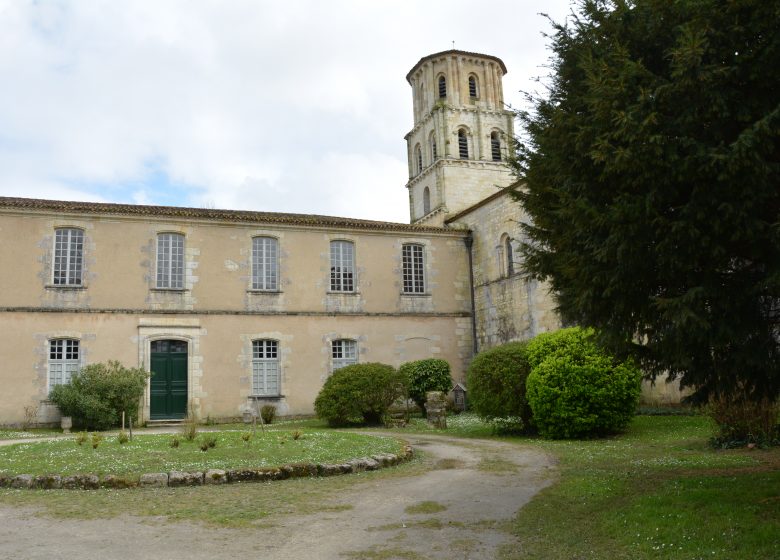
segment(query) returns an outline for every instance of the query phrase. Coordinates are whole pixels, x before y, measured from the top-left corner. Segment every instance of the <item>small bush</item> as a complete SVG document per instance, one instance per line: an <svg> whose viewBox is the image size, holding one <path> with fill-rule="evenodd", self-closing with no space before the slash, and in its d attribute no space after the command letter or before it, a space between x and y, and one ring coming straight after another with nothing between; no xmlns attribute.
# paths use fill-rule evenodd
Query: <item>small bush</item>
<svg viewBox="0 0 780 560"><path fill-rule="evenodd" d="M399 371L406 379L409 397L424 411L424 406L426 399L426 393L430 391L441 391L448 394L452 387L452 382L449 363L445 360L432 358L404 363L399 367Z"/></svg>
<svg viewBox="0 0 780 560"><path fill-rule="evenodd" d="M315 401L315 410L318 417L324 419L332 426L341 426L354 423L380 424L388 409L397 398L406 392L405 377L390 365L378 363L366 363L346 366L333 373L324 384Z"/></svg>
<svg viewBox="0 0 780 560"><path fill-rule="evenodd" d="M780 445L780 401L772 402L766 399L756 402L750 401L743 395L729 396L722 396L711 399L706 409L707 414L714 420L718 427L718 433L711 441L712 445L719 448L731 448L754 444L760 446Z"/></svg>
<svg viewBox="0 0 780 560"><path fill-rule="evenodd" d="M293 440L299 440L302 436L302 432L298 430L294 430L296 431L293 431L291 435L292 435Z"/></svg>
<svg viewBox="0 0 780 560"><path fill-rule="evenodd" d="M180 444L180 440L177 436L173 436L170 441L169 446L172 448L178 448Z"/></svg>
<svg viewBox="0 0 780 560"><path fill-rule="evenodd" d="M526 380L530 372L530 368L527 357L527 342L511 342L479 353L472 361L467 372L467 386L469 407L484 420L491 420L498 418L512 418L518 420L527 429L531 419L531 410L526 400ZM518 423L514 420L513 424L517 427Z"/></svg>
<svg viewBox="0 0 780 560"><path fill-rule="evenodd" d="M198 432L198 425L196 419L194 415L190 414L187 417L181 428L181 434L186 441L191 442L195 440L197 436Z"/></svg>
<svg viewBox="0 0 780 560"><path fill-rule="evenodd" d="M264 424L272 424L276 416L277 410L275 406L271 405L264 405L260 411L260 415Z"/></svg>
<svg viewBox="0 0 780 560"><path fill-rule="evenodd" d="M124 431L120 431L118 435L117 436L117 442L121 445L125 444L129 441L129 437L127 433Z"/></svg>
<svg viewBox="0 0 780 560"><path fill-rule="evenodd" d="M74 437L74 441L80 446L84 444L88 438L88 436L86 432L80 432Z"/></svg>
<svg viewBox="0 0 780 560"><path fill-rule="evenodd" d="M97 449L99 445L103 440L103 436L102 435L97 433L93 433L91 436L91 442L93 449Z"/></svg>
<svg viewBox="0 0 780 560"><path fill-rule="evenodd" d="M252 437L252 433L250 432L243 432L241 435L241 439L246 443L248 444Z"/></svg>
<svg viewBox="0 0 780 560"><path fill-rule="evenodd" d="M204 435L201 442L201 450L205 451L206 449L210 449L216 447L217 443L217 438L213 435ZM205 446L205 450L204 447L202 447Z"/></svg>
<svg viewBox="0 0 780 560"><path fill-rule="evenodd" d="M624 430L634 415L640 392L641 373L631 361L619 363L595 343L592 329L570 328L537 336L528 344L528 361L532 368L527 380L527 399L533 413L533 421L542 436L553 438L579 438L606 435Z"/></svg>
<svg viewBox="0 0 780 560"><path fill-rule="evenodd" d="M132 416L138 410L141 397L145 388L149 373L139 368L126 368L116 361L110 361L106 363L89 364L72 376L70 383L56 386L51 390L49 398L59 409L63 416L71 416L76 425L90 429L103 430L119 425L121 412L125 411Z"/></svg>

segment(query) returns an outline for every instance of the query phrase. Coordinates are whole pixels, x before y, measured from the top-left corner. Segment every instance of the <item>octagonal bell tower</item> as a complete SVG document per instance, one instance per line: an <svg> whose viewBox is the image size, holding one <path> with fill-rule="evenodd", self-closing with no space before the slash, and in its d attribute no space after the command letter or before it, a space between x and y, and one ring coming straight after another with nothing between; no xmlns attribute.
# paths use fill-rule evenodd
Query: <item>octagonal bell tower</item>
<svg viewBox="0 0 780 560"><path fill-rule="evenodd" d="M456 50L450 50L423 57L405 77L412 87L414 126L405 137L408 149L409 179L406 185L409 192L411 223L441 226L446 218L477 203L514 181L506 163L508 146L513 134L513 112L504 109L502 79L508 70L498 57Z"/></svg>

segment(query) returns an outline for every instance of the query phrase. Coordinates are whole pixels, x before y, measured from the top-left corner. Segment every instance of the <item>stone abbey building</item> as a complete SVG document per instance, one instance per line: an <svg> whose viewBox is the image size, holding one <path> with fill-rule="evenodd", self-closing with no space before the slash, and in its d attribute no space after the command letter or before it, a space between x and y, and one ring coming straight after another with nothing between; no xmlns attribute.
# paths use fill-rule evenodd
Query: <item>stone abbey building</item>
<svg viewBox="0 0 780 560"><path fill-rule="evenodd" d="M58 411L46 399L52 386L66 382L83 365L113 359L154 372L142 405L141 420L181 418L190 411L204 418L236 418L251 405L276 404L280 414L308 414L325 379L336 369L350 363L375 361L393 364L430 357L446 358L459 382L476 351L510 340L527 338L559 326L547 286L523 278L517 251L523 209L508 195L514 181L506 165L507 141L513 134L513 114L505 109L502 90L503 62L494 56L452 50L423 57L406 76L412 89L414 123L406 138L408 147L410 224L307 215L9 198L0 198L1 266L0 271L1 382L0 424L19 423L34 410L40 423L57 421Z"/></svg>

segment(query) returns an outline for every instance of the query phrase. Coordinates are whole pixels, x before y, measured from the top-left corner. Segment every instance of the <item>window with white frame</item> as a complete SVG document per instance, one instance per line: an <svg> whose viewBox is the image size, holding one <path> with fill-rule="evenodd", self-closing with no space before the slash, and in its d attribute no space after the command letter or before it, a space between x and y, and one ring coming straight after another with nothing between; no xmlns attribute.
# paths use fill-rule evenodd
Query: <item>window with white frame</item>
<svg viewBox="0 0 780 560"><path fill-rule="evenodd" d="M402 247L402 262L403 292L409 294L421 294L425 293L424 255L424 247L419 244L404 244Z"/></svg>
<svg viewBox="0 0 780 560"><path fill-rule="evenodd" d="M254 237L252 241L252 289L257 290L274 291L278 290L278 240L271 237Z"/></svg>
<svg viewBox="0 0 780 560"><path fill-rule="evenodd" d="M354 340L346 339L332 340L332 370L335 371L346 366L358 363L357 362L357 342Z"/></svg>
<svg viewBox="0 0 780 560"><path fill-rule="evenodd" d="M339 240L330 242L330 290L338 292L353 292L355 288L354 277L355 261L354 248L354 244L348 241Z"/></svg>
<svg viewBox="0 0 780 560"><path fill-rule="evenodd" d="M79 340L75 339L53 339L49 341L49 390L53 389L55 386L70 383L71 378L80 368L80 347Z"/></svg>
<svg viewBox="0 0 780 560"><path fill-rule="evenodd" d="M184 235L175 233L160 233L157 239L157 257L156 280L156 287L162 289L184 289Z"/></svg>
<svg viewBox="0 0 780 560"><path fill-rule="evenodd" d="M75 228L57 228L55 232L54 257L53 264L53 284L59 286L80 286L82 282L84 236L83 230Z"/></svg>
<svg viewBox="0 0 780 560"><path fill-rule="evenodd" d="M253 353L252 366L252 394L256 396L278 396L280 393L280 384L279 380L280 374L279 351L278 341L273 340L264 339L252 341L252 349Z"/></svg>

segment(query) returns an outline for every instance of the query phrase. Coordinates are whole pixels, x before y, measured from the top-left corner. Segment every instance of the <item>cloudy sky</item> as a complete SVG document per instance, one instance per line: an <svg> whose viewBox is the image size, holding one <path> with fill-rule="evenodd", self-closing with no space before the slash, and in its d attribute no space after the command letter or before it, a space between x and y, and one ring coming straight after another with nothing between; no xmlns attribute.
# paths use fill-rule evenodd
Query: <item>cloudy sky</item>
<svg viewBox="0 0 780 560"><path fill-rule="evenodd" d="M333 0L267 1L143 0L46 1L0 0L0 196L10 196L325 214L408 222L406 149L403 137L412 126L411 91L404 76L422 56L453 47L502 57L509 71L504 81L505 101L515 107L523 104L522 90L539 88L531 79L546 74L548 23L540 11L561 22L569 12L569 0L425 0Z"/></svg>

